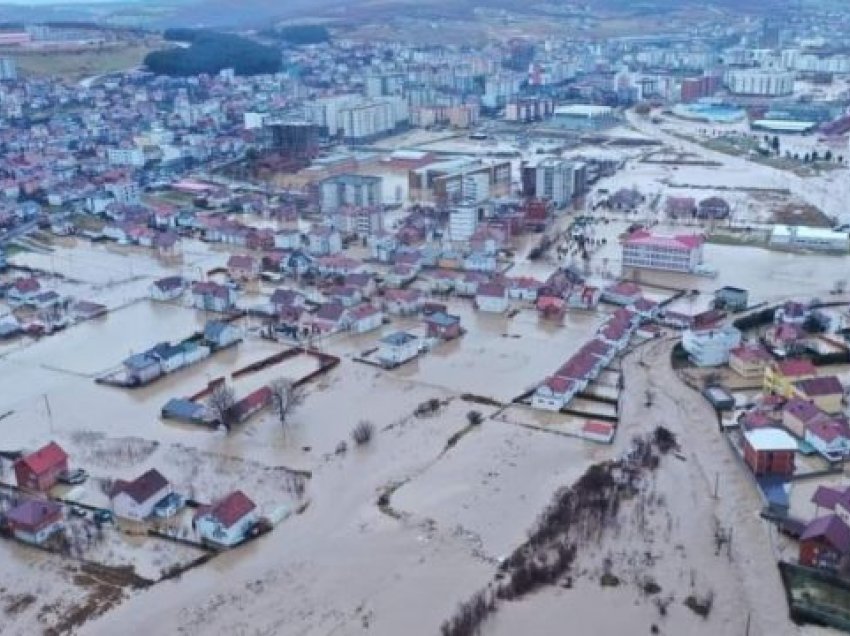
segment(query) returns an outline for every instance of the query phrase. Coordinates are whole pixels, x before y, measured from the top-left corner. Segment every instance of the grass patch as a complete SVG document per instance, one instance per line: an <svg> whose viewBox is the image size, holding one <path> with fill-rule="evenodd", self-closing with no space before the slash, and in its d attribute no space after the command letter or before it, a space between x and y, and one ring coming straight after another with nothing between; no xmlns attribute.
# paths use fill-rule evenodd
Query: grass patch
<svg viewBox="0 0 850 636"><path fill-rule="evenodd" d="M56 76L71 80L77 80L90 76L111 73L140 66L148 53L159 48L159 45L139 43L124 46L80 51L60 51L18 55L16 61L21 75L35 77Z"/></svg>

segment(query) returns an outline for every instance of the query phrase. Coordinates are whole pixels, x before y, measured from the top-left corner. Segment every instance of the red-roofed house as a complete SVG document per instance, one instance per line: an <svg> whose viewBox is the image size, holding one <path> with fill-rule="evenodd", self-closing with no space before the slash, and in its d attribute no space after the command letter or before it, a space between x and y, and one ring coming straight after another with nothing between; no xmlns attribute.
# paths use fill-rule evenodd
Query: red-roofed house
<svg viewBox="0 0 850 636"><path fill-rule="evenodd" d="M241 491L237 490L229 494L212 505L199 508L194 518L194 525L203 540L215 545L225 547L230 547L242 542L258 520L258 512L256 504Z"/></svg>
<svg viewBox="0 0 850 636"><path fill-rule="evenodd" d="M790 398L794 395L794 388L793 383L802 380L813 378L817 376L817 369L810 361L803 359L791 359L780 361L773 361L765 367L764 386L765 392L770 392Z"/></svg>
<svg viewBox="0 0 850 636"><path fill-rule="evenodd" d="M627 281L622 281L609 286L602 292L601 297L604 301L618 305L625 306L631 306L642 297L642 290L637 284Z"/></svg>
<svg viewBox="0 0 850 636"><path fill-rule="evenodd" d="M802 566L832 569L838 569L850 552L850 528L838 515L828 515L813 520L806 528L800 539L799 556L799 561Z"/></svg>
<svg viewBox="0 0 850 636"><path fill-rule="evenodd" d="M694 272L702 262L704 237L697 235L684 235L666 236L649 232L645 230L640 230L632 233L622 240L622 265L624 269L631 268L640 268L682 272Z"/></svg>
<svg viewBox="0 0 850 636"><path fill-rule="evenodd" d="M810 422L806 428L804 439L820 453L834 460L838 460L850 454L850 428L845 418L823 418Z"/></svg>
<svg viewBox="0 0 850 636"><path fill-rule="evenodd" d="M610 443L614 436L616 428L613 423L596 420L587 420L583 426L581 436L586 439L604 443Z"/></svg>
<svg viewBox="0 0 850 636"><path fill-rule="evenodd" d="M171 484L160 472L154 469L150 469L133 481L116 480L110 494L113 510L116 516L141 521L152 515L154 507L172 492Z"/></svg>
<svg viewBox="0 0 850 636"><path fill-rule="evenodd" d="M61 505L51 500L25 500L4 513L4 524L12 533L15 538L25 542L37 545L43 544L48 538L63 529L63 515Z"/></svg>
<svg viewBox="0 0 850 636"><path fill-rule="evenodd" d="M382 325L383 317L383 312L376 307L368 303L364 303L349 310L350 321L350 328L353 333L365 333L377 329Z"/></svg>
<svg viewBox="0 0 850 636"><path fill-rule="evenodd" d="M251 256L247 255L232 255L228 260L228 271L231 277L236 280L251 280L256 278L259 274L259 261Z"/></svg>
<svg viewBox="0 0 850 636"><path fill-rule="evenodd" d="M508 299L506 287L498 283L486 283L479 286L475 299L475 308L481 311L496 313L502 313L508 309Z"/></svg>
<svg viewBox="0 0 850 636"><path fill-rule="evenodd" d="M838 413L843 411L844 388L837 376L823 376L799 380L793 383L793 394L797 397L810 401L826 413Z"/></svg>
<svg viewBox="0 0 850 636"><path fill-rule="evenodd" d="M731 350L729 357L729 365L731 369L740 375L746 378L763 378L765 367L772 359L769 353L759 344L745 344Z"/></svg>
<svg viewBox="0 0 850 636"><path fill-rule="evenodd" d="M19 487L45 492L49 490L56 484L61 474L68 471L68 455L56 442L51 442L38 450L16 461L14 467L16 482Z"/></svg>
<svg viewBox="0 0 850 636"><path fill-rule="evenodd" d="M554 411L559 411L568 404L578 391L578 383L571 379L563 377L553 376L545 380L535 391L532 397L532 407L536 409Z"/></svg>

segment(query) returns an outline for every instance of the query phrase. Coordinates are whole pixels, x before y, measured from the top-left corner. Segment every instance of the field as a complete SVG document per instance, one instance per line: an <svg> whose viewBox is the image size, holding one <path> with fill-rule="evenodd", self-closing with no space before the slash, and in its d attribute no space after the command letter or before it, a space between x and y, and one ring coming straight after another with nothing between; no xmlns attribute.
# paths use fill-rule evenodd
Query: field
<svg viewBox="0 0 850 636"><path fill-rule="evenodd" d="M139 66L148 53L161 47L155 44L136 43L128 45L93 50L75 51L62 51L39 53L29 53L16 56L19 70L23 76L56 76L76 81L85 78L129 69Z"/></svg>

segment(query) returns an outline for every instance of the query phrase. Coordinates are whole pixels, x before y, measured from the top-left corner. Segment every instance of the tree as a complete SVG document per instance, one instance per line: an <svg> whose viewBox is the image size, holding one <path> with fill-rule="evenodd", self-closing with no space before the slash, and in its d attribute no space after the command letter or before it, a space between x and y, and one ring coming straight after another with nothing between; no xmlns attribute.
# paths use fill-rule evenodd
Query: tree
<svg viewBox="0 0 850 636"><path fill-rule="evenodd" d="M830 162L832 161L833 157L832 151L828 149L825 153L824 158L825 161Z"/></svg>
<svg viewBox="0 0 850 636"><path fill-rule="evenodd" d="M356 445L361 446L367 444L371 441L374 431L374 425L370 422L362 419L352 431L351 436Z"/></svg>
<svg viewBox="0 0 850 636"><path fill-rule="evenodd" d="M780 141L778 136L774 136L772 140L771 145L773 149L776 154L779 154L780 150Z"/></svg>
<svg viewBox="0 0 850 636"><path fill-rule="evenodd" d="M297 386L289 379L285 378L281 378L268 385L272 395L272 405L282 427L285 431L289 423L290 417L297 407L302 404L305 397L302 388Z"/></svg>
<svg viewBox="0 0 850 636"><path fill-rule="evenodd" d="M217 385L208 398L208 405L222 425L229 431L235 422L235 415L233 408L236 401L234 392L231 387L222 382Z"/></svg>
<svg viewBox="0 0 850 636"><path fill-rule="evenodd" d="M474 410L470 410L466 415L469 426L476 426L480 425L483 421L483 416L480 411Z"/></svg>

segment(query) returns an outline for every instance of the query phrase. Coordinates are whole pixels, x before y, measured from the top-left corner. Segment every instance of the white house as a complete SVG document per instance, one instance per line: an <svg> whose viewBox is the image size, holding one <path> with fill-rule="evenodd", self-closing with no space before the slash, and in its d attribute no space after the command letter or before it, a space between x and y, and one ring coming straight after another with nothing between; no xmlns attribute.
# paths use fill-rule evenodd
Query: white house
<svg viewBox="0 0 850 636"><path fill-rule="evenodd" d="M416 357L418 353L419 345L417 337L407 332L395 332L383 338L379 342L377 357L384 366L393 367L403 363Z"/></svg>
<svg viewBox="0 0 850 636"><path fill-rule="evenodd" d="M367 303L365 303L351 309L350 313L351 321L350 328L353 333L365 333L377 329L382 325L383 319L383 312L376 307Z"/></svg>
<svg viewBox="0 0 850 636"><path fill-rule="evenodd" d="M475 297L475 305L478 310L486 312L498 313L502 313L506 311L508 307L508 297L506 287L498 283L488 283L479 285L477 293Z"/></svg>
<svg viewBox="0 0 850 636"><path fill-rule="evenodd" d="M153 300L162 301L174 300L180 297L184 292L187 286L186 282L181 276L170 276L153 282L150 287L150 295Z"/></svg>
<svg viewBox="0 0 850 636"><path fill-rule="evenodd" d="M721 328L699 330L689 329L683 333L682 344L693 362L698 366L704 367L709 366L718 366L728 363L731 350L741 345L741 332L733 327L719 327Z"/></svg>
<svg viewBox="0 0 850 636"><path fill-rule="evenodd" d="M204 328L204 340L215 348L223 348L240 340L241 336L239 329L232 324L220 321L209 321Z"/></svg>
<svg viewBox="0 0 850 636"><path fill-rule="evenodd" d="M553 376L544 381L535 391L532 397L532 407L536 409L555 411L560 411L575 395L578 391L579 386L574 380L563 377Z"/></svg>
<svg viewBox="0 0 850 636"><path fill-rule="evenodd" d="M259 516L256 504L241 491L237 489L210 506L203 506L199 508L194 518L194 526L203 540L212 544L224 547L231 547L243 541L249 532L256 524Z"/></svg>
<svg viewBox="0 0 850 636"><path fill-rule="evenodd" d="M151 516L156 505L172 492L172 486L164 476L155 469L151 469L132 481L117 480L112 489L110 495L113 511L115 515L123 518L141 521Z"/></svg>

